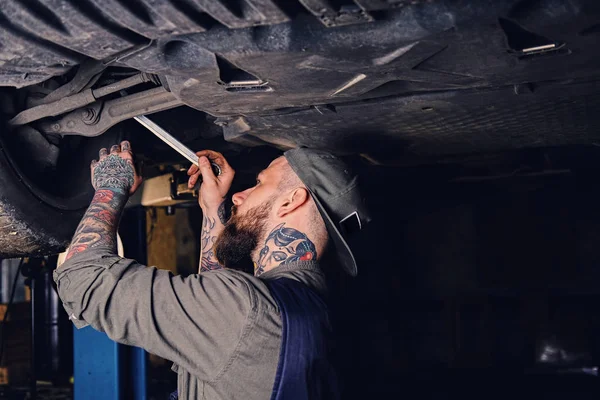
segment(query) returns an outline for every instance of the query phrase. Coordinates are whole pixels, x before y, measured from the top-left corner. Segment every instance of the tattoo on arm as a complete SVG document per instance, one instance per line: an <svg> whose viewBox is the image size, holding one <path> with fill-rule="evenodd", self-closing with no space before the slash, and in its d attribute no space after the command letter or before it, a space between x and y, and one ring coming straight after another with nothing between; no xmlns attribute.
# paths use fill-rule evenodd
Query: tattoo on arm
<svg viewBox="0 0 600 400"><path fill-rule="evenodd" d="M132 160L126 160L115 154L110 154L93 166L92 184L96 191L91 203L76 231L66 257L67 260L76 254L81 253L91 248L105 247L113 253L117 254L116 237L119 221L124 207L128 198L128 193L134 182L134 168Z"/></svg>
<svg viewBox="0 0 600 400"><path fill-rule="evenodd" d="M283 265L298 261L317 260L317 252L314 244L304 233L292 228L286 228L283 223L275 228L268 236L263 247L260 252L258 262L255 263L254 268L255 276L259 276L267 270Z"/></svg>
<svg viewBox="0 0 600 400"><path fill-rule="evenodd" d="M106 247L113 253L117 253L116 236L119 221L124 207L127 201L127 195L117 190L109 189L98 189L90 205L76 231L66 257L67 260L76 254L81 253L91 248Z"/></svg>
<svg viewBox="0 0 600 400"><path fill-rule="evenodd" d="M209 216L203 216L203 223L201 235L201 251L200 272L202 272L219 269L223 268L217 260L214 251L214 246L217 236L222 230L226 222L225 201L223 201L219 207L216 218Z"/></svg>

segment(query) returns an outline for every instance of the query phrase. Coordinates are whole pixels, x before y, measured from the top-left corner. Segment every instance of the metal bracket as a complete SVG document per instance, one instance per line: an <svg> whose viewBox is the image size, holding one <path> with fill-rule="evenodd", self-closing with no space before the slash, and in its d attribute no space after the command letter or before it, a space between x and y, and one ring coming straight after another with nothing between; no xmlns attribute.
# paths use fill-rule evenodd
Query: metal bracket
<svg viewBox="0 0 600 400"><path fill-rule="evenodd" d="M119 122L138 116L166 110L183 105L182 101L177 98L163 87L159 87L108 101L101 101L93 103L87 108L73 111L54 122L43 121L39 126L40 130L44 132L65 135L78 135L90 137L98 136ZM90 109L96 114L90 116Z"/></svg>
<svg viewBox="0 0 600 400"><path fill-rule="evenodd" d="M53 103L63 98L71 96L83 90L98 74L102 73L107 66L100 61L91 59L82 63L79 67L75 75L71 81L53 91L43 98L42 99L34 100L34 106Z"/></svg>
<svg viewBox="0 0 600 400"><path fill-rule="evenodd" d="M41 119L46 117L55 116L83 107L94 102L100 98L119 91L123 89L147 82L156 82L156 79L151 75L145 73L141 73L122 80L96 89L88 89L79 93L67 96L51 103L38 105L27 109L21 112L9 121L10 125L15 126L24 125Z"/></svg>

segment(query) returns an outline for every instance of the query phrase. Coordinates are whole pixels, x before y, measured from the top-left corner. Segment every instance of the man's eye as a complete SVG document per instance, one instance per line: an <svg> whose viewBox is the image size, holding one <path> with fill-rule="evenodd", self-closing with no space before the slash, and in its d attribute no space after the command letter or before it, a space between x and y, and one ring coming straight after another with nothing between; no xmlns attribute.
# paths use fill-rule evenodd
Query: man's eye
<svg viewBox="0 0 600 400"><path fill-rule="evenodd" d="M262 182L261 181L257 179L256 181L256 185L258 185Z"/></svg>

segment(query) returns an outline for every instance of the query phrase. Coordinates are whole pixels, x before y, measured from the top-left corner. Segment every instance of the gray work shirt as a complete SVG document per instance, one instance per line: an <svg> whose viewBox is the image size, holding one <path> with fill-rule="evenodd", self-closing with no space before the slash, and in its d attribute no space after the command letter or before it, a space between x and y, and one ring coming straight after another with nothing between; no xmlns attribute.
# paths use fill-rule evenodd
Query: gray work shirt
<svg viewBox="0 0 600 400"><path fill-rule="evenodd" d="M299 262L279 267L265 273L258 278L239 271L223 269L183 277L174 275L168 271L142 265L133 260L119 257L104 251L94 249L75 255L53 273L65 309L77 328L90 325L120 343L144 348L149 352L174 362L173 369L178 375L179 399L267 399L271 396L280 352L282 325L279 309L264 281L284 277L300 281L321 294L325 294L325 277L316 262Z"/></svg>

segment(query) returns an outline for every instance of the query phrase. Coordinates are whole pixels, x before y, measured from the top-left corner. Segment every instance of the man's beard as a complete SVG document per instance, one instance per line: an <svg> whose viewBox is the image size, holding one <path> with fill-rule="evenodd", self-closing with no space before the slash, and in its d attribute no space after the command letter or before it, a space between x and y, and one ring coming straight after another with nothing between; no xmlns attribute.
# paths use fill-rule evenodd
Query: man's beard
<svg viewBox="0 0 600 400"><path fill-rule="evenodd" d="M244 272L252 273L254 269L252 258L252 253L258 245L260 240L265 236L270 213L274 202L274 198L270 198L266 203L248 210L244 215L238 215L234 206L232 216L226 224L224 229L218 237L214 246L215 256L221 265L227 268L231 268L246 271Z"/></svg>

